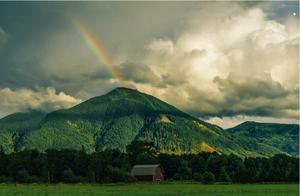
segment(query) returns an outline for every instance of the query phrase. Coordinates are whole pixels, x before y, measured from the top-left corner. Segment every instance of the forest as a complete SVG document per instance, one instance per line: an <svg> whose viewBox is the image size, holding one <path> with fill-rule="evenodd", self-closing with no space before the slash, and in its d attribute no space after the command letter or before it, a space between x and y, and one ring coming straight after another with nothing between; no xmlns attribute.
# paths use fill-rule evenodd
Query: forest
<svg viewBox="0 0 300 196"><path fill-rule="evenodd" d="M57 183L61 182L68 183L109 183L122 182L127 183L137 181L130 173L132 166L138 164L153 164L157 163L162 166L166 180L171 181L196 181L204 183L212 183L216 182L231 183L250 183L273 182L299 182L299 158L289 156L282 154L278 154L268 158L264 157L246 157L242 158L235 155L223 155L215 153L182 154L178 155L174 154L166 154L160 153L151 142L134 141L126 147L126 152L114 149L107 149L101 152L87 153L83 146L81 150L72 150L64 149L58 150L50 149L44 152L40 152L37 150L25 150L8 154L5 153L1 147L0 152L0 182L11 183L31 183L35 182L42 183Z"/></svg>

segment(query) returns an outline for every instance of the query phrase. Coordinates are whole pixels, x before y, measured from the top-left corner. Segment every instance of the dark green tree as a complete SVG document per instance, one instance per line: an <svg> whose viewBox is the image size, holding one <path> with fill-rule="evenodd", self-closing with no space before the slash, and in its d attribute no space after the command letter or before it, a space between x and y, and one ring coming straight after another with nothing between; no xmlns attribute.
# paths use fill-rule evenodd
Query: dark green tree
<svg viewBox="0 0 300 196"><path fill-rule="evenodd" d="M191 160L189 166L190 164L190 168L192 169L193 176L196 172L197 173L203 174L205 171L206 167L206 163L204 159L198 154L199 155L195 155Z"/></svg>
<svg viewBox="0 0 300 196"><path fill-rule="evenodd" d="M138 155L143 154L147 154L150 156L156 157L158 154L158 149L155 147L153 142L140 141L138 140L136 141L134 141L126 147L126 151L129 157L131 165L137 164L136 163L136 159Z"/></svg>
<svg viewBox="0 0 300 196"><path fill-rule="evenodd" d="M215 176L212 172L204 172L202 180L203 183L208 184L214 183L216 181Z"/></svg>

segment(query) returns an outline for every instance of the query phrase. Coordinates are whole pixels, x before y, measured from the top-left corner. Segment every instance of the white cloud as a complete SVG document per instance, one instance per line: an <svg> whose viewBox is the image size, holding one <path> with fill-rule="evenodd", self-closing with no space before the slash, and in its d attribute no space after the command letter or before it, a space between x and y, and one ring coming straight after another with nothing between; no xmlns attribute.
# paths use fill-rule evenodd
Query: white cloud
<svg viewBox="0 0 300 196"><path fill-rule="evenodd" d="M191 14L191 18L186 19L189 26L179 35L175 38L156 38L145 46L144 54L137 59L138 62L149 65L155 74L161 77L163 83L168 86L161 88L155 88L150 84L136 84L139 89L155 95L185 110L200 116L212 116L257 115L297 119L299 110L299 97L298 93L299 83L299 33L294 30L300 26L292 20L284 23L268 19L262 9L257 7L245 9L234 4L217 4L223 6L209 6L209 12L201 10L196 14ZM219 13L213 16L209 17L211 13ZM215 82L217 77L220 82Z"/></svg>
<svg viewBox="0 0 300 196"><path fill-rule="evenodd" d="M25 88L14 90L8 88L4 88L0 89L0 109L1 107L0 118L11 113L25 111L29 109L34 109L46 111L48 112L51 111L64 108L68 108L77 104L81 102L81 100L75 98L69 95L67 95L63 92L57 92L53 87L41 88L34 90Z"/></svg>
<svg viewBox="0 0 300 196"><path fill-rule="evenodd" d="M172 41L171 40L157 39L155 40L153 40L150 44L146 46L146 48L152 51L155 51L163 54L165 53L167 55L173 55L174 53L174 45Z"/></svg>

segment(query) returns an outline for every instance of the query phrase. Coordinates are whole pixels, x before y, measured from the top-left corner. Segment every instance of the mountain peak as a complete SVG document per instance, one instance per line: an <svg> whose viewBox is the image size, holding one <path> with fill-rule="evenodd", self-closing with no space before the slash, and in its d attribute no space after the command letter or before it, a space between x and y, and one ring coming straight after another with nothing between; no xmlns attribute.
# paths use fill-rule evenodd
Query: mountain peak
<svg viewBox="0 0 300 196"><path fill-rule="evenodd" d="M240 124L238 125L250 125L258 123L259 122L251 121L245 121Z"/></svg>
<svg viewBox="0 0 300 196"><path fill-rule="evenodd" d="M117 87L111 91L137 91L139 90L127 87L119 86L121 87Z"/></svg>
<svg viewBox="0 0 300 196"><path fill-rule="evenodd" d="M138 90L124 87L117 87L108 93L104 95L95 97L88 100L77 105L70 109L71 111L81 115L86 115L96 117L111 116L118 117L123 116L127 116L135 113L140 115L153 114L157 115L160 114L172 114L181 116L185 116L187 118L193 118L185 113L179 110L175 107L153 96L139 91Z"/></svg>
<svg viewBox="0 0 300 196"><path fill-rule="evenodd" d="M106 94L107 95L113 95L118 94L118 95L122 94L121 95L127 94L142 93L140 92L136 89L129 88L125 87L116 87L116 88L111 90L111 91Z"/></svg>

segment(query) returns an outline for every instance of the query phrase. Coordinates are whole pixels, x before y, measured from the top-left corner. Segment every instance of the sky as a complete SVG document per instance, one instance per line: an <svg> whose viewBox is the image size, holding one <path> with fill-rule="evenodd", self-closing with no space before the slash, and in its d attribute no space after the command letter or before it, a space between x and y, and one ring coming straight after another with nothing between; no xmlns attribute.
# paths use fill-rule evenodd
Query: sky
<svg viewBox="0 0 300 196"><path fill-rule="evenodd" d="M225 128L231 127L247 120L262 122L299 123L299 1L236 2L199 2L0 2L0 118L12 113L36 109L49 112L58 109L71 107L92 97L102 95L119 86L130 87L155 96L194 116Z"/></svg>

